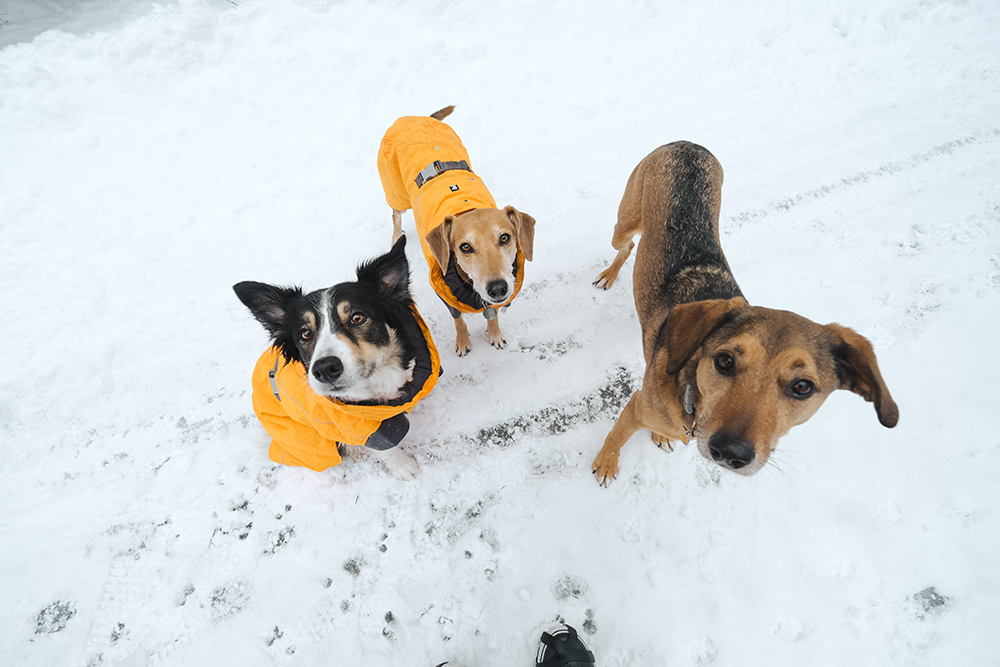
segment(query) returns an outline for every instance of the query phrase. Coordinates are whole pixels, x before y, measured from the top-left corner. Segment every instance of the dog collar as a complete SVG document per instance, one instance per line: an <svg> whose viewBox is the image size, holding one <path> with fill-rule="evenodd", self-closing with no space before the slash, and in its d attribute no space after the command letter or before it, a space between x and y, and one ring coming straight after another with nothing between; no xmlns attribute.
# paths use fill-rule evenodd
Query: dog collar
<svg viewBox="0 0 1000 667"><path fill-rule="evenodd" d="M696 425L697 419L694 414L694 398L691 384L687 383L683 403L685 412L693 417L692 425L690 429L686 427L682 426L683 433L682 442L685 446L695 437Z"/></svg>
<svg viewBox="0 0 1000 667"><path fill-rule="evenodd" d="M486 306L484 309L483 314L486 320L489 321L496 319L498 315L498 312L506 312L509 306L509 304L497 307L493 306Z"/></svg>

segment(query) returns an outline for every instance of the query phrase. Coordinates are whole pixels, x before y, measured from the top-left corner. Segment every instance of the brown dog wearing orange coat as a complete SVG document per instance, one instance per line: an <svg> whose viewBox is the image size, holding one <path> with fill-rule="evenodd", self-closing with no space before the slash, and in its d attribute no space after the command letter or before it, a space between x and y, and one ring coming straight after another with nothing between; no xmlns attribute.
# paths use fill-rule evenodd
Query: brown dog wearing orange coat
<svg viewBox="0 0 1000 667"><path fill-rule="evenodd" d="M449 106L428 116L409 116L398 119L385 134L379 148L378 170L388 204L393 210L393 244L402 234L401 218L404 211L412 208L416 227L429 268L431 285L450 311L456 326L456 353L462 357L471 350L471 341L462 314L481 313L486 317L488 339L495 348L504 349L506 341L500 329L498 312L507 307L520 291L524 279L525 261L532 260L535 219L511 206L499 210L484 183L472 169L466 149L452 128L441 121L453 112L454 106Z"/></svg>
<svg viewBox="0 0 1000 667"><path fill-rule="evenodd" d="M642 234L636 252L633 293L641 327L646 367L642 386L625 407L593 463L593 472L604 487L617 476L620 449L638 429L649 429L658 446L672 448L668 441L696 439L701 455L743 475L752 475L763 467L782 436L811 417L834 389L847 389L873 403L880 422L891 429L898 422L898 410L884 382L870 342L853 330L836 324L820 325L792 312L749 306L735 280L720 245L719 222L723 168L708 150L688 142L675 142L654 150L631 173L619 210L612 243L619 255L593 284L609 289L635 245L632 237Z"/></svg>

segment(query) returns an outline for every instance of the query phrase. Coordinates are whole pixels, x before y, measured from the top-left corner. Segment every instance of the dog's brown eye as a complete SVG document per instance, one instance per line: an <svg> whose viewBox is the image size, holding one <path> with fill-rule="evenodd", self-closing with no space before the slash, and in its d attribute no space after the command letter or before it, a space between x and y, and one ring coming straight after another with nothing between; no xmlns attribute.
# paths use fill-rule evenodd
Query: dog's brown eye
<svg viewBox="0 0 1000 667"><path fill-rule="evenodd" d="M366 321L366 316L361 313L357 312L352 314L350 318L350 323L353 325L360 325Z"/></svg>
<svg viewBox="0 0 1000 667"><path fill-rule="evenodd" d="M733 371L736 367L736 361L730 353L726 352L719 352L715 357L715 369L724 375L732 375Z"/></svg>
<svg viewBox="0 0 1000 667"><path fill-rule="evenodd" d="M459 248L463 253L468 254L473 252L473 250L472 246L468 243L462 243L459 247Z"/></svg>
<svg viewBox="0 0 1000 667"><path fill-rule="evenodd" d="M299 331L299 337L301 341L308 341L312 337L313 333L309 328L305 328Z"/></svg>
<svg viewBox="0 0 1000 667"><path fill-rule="evenodd" d="M728 353L718 353L715 358L715 367L720 373L728 375L733 372L735 365L735 361L732 355Z"/></svg>
<svg viewBox="0 0 1000 667"><path fill-rule="evenodd" d="M510 242L511 238L510 234L504 233L499 238L499 244L502 245L506 245Z"/></svg>
<svg viewBox="0 0 1000 667"><path fill-rule="evenodd" d="M792 396L795 398L801 399L806 398L813 394L815 390L813 383L807 380L800 379L795 381L790 385L789 390Z"/></svg>

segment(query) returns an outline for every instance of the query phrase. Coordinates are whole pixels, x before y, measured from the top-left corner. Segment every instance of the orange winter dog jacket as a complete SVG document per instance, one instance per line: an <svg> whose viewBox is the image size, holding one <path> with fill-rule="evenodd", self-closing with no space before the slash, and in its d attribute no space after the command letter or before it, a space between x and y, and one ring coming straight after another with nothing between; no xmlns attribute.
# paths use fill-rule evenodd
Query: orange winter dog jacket
<svg viewBox="0 0 1000 667"><path fill-rule="evenodd" d="M460 313L484 312L485 306L472 289L462 285L454 267L440 267L426 241L427 234L442 223L446 216L483 208L496 208L495 202L482 180L470 170L453 170L445 171L418 186L416 180L419 173L435 162L464 161L469 164L468 154L460 139L450 126L431 117L411 116L399 118L389 129L381 141L378 158L378 170L388 205L394 209L404 211L412 208L422 248L430 269L430 284L446 304ZM514 270L515 283L513 293L506 305L516 297L523 284L525 258L518 248Z"/></svg>
<svg viewBox="0 0 1000 667"><path fill-rule="evenodd" d="M414 325L422 335L423 345L418 344L413 379L404 386L401 397L385 404L349 403L317 394L309 384L304 365L297 361L289 363L274 346L270 348L258 359L252 378L252 401L254 410L265 430L273 438L268 455L274 462L321 471L338 464L342 461L337 449L337 442L354 446L363 446L384 420L409 411L433 389L440 374L440 358L427 326L414 306ZM275 384L281 400L273 393L269 375L275 369Z"/></svg>

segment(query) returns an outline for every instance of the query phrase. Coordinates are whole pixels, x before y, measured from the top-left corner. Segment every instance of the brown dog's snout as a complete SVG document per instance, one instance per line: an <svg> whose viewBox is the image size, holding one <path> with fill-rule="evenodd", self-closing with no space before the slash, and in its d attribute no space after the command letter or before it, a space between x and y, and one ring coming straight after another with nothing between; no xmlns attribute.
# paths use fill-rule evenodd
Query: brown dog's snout
<svg viewBox="0 0 1000 667"><path fill-rule="evenodd" d="M714 460L734 470L742 468L753 462L755 454L753 444L724 432L716 432L709 440L708 448L711 455Z"/></svg>
<svg viewBox="0 0 1000 667"><path fill-rule="evenodd" d="M498 279L490 281L487 285L486 289L488 296L496 302L498 302L506 299L509 292L509 288L508 283L504 280Z"/></svg>

